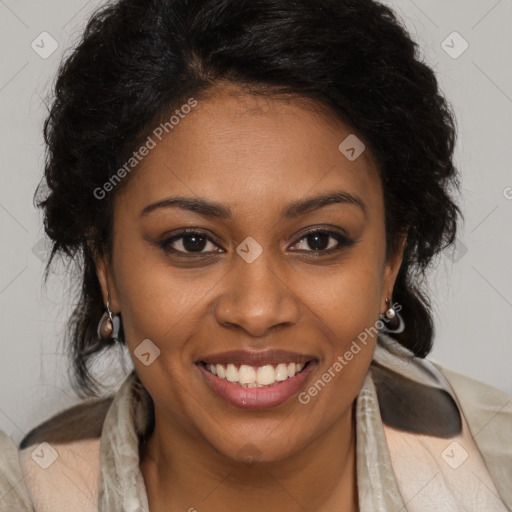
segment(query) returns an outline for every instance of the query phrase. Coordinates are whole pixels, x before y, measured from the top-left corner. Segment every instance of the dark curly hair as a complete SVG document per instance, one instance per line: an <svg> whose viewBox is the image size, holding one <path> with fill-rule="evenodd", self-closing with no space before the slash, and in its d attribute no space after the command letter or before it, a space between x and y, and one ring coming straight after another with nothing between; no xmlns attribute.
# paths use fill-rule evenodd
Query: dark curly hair
<svg viewBox="0 0 512 512"><path fill-rule="evenodd" d="M95 269L94 254L111 254L113 192L100 201L93 192L108 181L156 125L190 97L203 98L221 83L234 84L254 94L290 94L311 100L360 133L377 159L384 192L387 256L393 255L402 234L408 234L392 300L401 304L407 329L395 337L419 357L425 357L431 349L434 332L430 303L425 290L427 270L436 254L454 242L460 210L451 197L452 189L458 190L460 182L452 160L456 130L450 107L440 91L434 72L420 59L417 46L389 8L372 0L122 0L102 6L91 18L78 45L61 64L44 130L47 148L44 180L40 183L34 200L43 209L45 229L53 244L45 275L57 254L78 263L82 293L68 324L74 388L80 395L95 395L99 386L91 371L92 359L106 349L105 342L97 339L96 328L105 307Z"/></svg>

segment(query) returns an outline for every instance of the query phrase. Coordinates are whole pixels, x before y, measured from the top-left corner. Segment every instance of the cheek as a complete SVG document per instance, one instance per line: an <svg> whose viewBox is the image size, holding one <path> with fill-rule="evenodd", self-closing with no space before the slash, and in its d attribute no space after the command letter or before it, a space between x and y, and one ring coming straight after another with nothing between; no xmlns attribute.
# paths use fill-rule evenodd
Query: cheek
<svg viewBox="0 0 512 512"><path fill-rule="evenodd" d="M329 271L317 278L314 286L310 285L303 295L310 297L310 305L314 308L317 318L331 330L331 337L335 335L338 340L354 339L363 330L377 321L380 313L380 283L381 277L378 266L370 259L355 253L350 262Z"/></svg>
<svg viewBox="0 0 512 512"><path fill-rule="evenodd" d="M371 363L376 341L377 329L375 325L379 314L379 297L375 280L378 276L377 272L369 272L367 266L358 270L353 266L350 273L347 266L346 271L340 272L325 283L326 293L317 295L316 316L321 321L316 323L323 331L329 343L323 346L325 357L318 368L316 376L297 398L308 413L303 428L307 431L312 418L317 418L319 427L332 424L350 407L360 390Z"/></svg>
<svg viewBox="0 0 512 512"><path fill-rule="evenodd" d="M119 306L123 316L123 326L128 346L131 352L145 339L150 339L161 349L172 352L181 348L182 342L193 331L195 324L194 320L209 291L218 279L214 280L211 272L192 269L186 271L174 268L163 258L139 240L131 241L121 235L116 242L115 270L115 277Z"/></svg>
<svg viewBox="0 0 512 512"><path fill-rule="evenodd" d="M310 286L309 293L314 295L313 307L316 321L329 343L325 351L325 359L319 369L319 378L325 385L321 384L305 396L306 400L314 400L322 415L332 419L354 399L361 386L373 356L373 352L377 339L378 326L377 322L380 314L380 290L381 270L371 252L365 249L353 253L352 258L346 260L345 264L330 270L327 276L317 280L317 288ZM335 403L339 406L334 408L330 407Z"/></svg>

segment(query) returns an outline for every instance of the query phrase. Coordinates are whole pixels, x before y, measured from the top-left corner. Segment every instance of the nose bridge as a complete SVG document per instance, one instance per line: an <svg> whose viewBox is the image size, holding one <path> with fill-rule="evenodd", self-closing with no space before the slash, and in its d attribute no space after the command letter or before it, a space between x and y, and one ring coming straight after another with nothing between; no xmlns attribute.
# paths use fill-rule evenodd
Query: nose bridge
<svg viewBox="0 0 512 512"><path fill-rule="evenodd" d="M295 296L286 284L284 276L279 275L279 266L273 262L269 252L263 251L256 259L250 262L242 256L235 256L234 267L227 277L229 283L223 294L217 301L216 310L217 321L221 324L235 324L254 336L260 336L273 326L288 323L296 323L298 315L298 309ZM244 243L238 249L245 249Z"/></svg>

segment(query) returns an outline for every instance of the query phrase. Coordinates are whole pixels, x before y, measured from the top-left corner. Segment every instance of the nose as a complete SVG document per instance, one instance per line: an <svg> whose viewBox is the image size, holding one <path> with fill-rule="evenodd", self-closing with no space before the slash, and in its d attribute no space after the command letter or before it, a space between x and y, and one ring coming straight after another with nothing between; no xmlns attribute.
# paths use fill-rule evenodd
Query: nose
<svg viewBox="0 0 512 512"><path fill-rule="evenodd" d="M236 262L236 266L226 277L227 283L222 294L216 301L215 314L218 323L224 327L241 329L251 336L256 337L261 337L266 335L268 331L277 326L290 326L298 322L299 316L299 309L298 298L289 285L283 272L279 272L277 265L271 266L271 262L265 256L265 251L261 256L251 263L248 263L241 258Z"/></svg>

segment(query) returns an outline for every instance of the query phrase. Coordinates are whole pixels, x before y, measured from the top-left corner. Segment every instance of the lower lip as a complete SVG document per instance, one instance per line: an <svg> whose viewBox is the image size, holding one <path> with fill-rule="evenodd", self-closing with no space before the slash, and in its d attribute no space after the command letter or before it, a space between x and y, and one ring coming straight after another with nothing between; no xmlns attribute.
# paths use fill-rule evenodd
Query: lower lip
<svg viewBox="0 0 512 512"><path fill-rule="evenodd" d="M316 361L310 361L304 369L299 373L292 377L268 387L252 388L245 388L214 375L209 371L205 367L201 362L197 364L210 388L222 398L231 404L239 408L246 409L262 409L275 407L282 404L298 393L316 364Z"/></svg>

